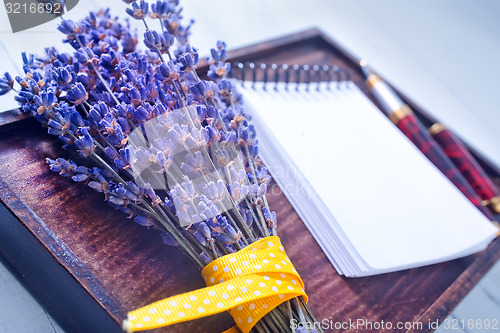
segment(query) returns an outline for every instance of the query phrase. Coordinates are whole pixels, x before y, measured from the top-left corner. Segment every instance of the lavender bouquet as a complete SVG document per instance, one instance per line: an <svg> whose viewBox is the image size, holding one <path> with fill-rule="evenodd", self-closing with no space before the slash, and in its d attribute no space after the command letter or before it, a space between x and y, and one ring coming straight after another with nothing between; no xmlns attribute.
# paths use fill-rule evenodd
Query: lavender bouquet
<svg viewBox="0 0 500 333"><path fill-rule="evenodd" d="M47 48L44 57L23 54L25 76L13 79L7 72L0 80L0 95L14 90L23 111L32 114L53 135L57 135L66 150L75 150L80 154L79 164L63 157L46 160L51 170L102 193L109 205L121 211L138 224L159 230L164 243L178 247L201 269L218 258L236 252L265 237L276 234L276 214L270 210L265 195L270 176L259 160L255 131L242 108L240 98L232 83L226 77L231 67L226 61L226 45L221 41L211 52L211 64L207 75L212 80L201 80L196 71L199 52L188 43L190 25L183 25L178 0L158 1L150 5L143 0L139 2L124 1L132 5L126 10L134 19L143 21L145 28L144 39L145 51L137 51L138 39L129 26L119 23L107 10L93 13L78 23L64 19L57 28L67 37L63 40L74 48L73 54L60 53L54 48ZM252 332L314 332L314 318L301 296L283 303L268 313L253 327ZM290 324L292 320L305 324L295 330ZM153 24L162 30L149 29Z"/></svg>

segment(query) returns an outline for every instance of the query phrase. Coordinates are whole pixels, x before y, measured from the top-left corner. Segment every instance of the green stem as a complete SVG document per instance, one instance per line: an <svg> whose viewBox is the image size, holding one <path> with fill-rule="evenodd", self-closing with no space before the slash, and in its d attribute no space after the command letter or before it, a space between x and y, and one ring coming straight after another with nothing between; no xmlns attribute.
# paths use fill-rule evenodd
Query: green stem
<svg viewBox="0 0 500 333"><path fill-rule="evenodd" d="M156 210L144 201L144 199L141 199L141 203L150 211L154 214L158 221L165 227L186 251L196 262L202 269L205 265L199 258L197 254L191 244L184 237L184 236L178 233L175 225L162 210L159 210L161 215L163 212L164 218L161 218ZM127 183L121 177L118 173L103 160L100 156L93 152L91 154L94 158L98 160L100 164L113 174L113 176L123 184L128 187ZM163 219L166 218L166 220Z"/></svg>
<svg viewBox="0 0 500 333"><path fill-rule="evenodd" d="M261 211L260 206L259 208L257 204L255 207L258 214L260 218L260 223L261 221L264 232L265 237L269 237L270 236L268 228L264 217Z"/></svg>
<svg viewBox="0 0 500 333"><path fill-rule="evenodd" d="M253 333L254 329L258 333L273 333L265 326L263 321L261 319L254 327L252 330Z"/></svg>
<svg viewBox="0 0 500 333"><path fill-rule="evenodd" d="M288 310L290 319L294 318L293 317L293 312L292 310L290 301L289 300L286 302L287 310ZM295 333L295 327L294 325L290 325L292 330L292 333Z"/></svg>
<svg viewBox="0 0 500 333"><path fill-rule="evenodd" d="M245 198L245 202L251 213L253 218L254 223L257 227L257 228L260 233L261 237L265 237L265 234L261 227L261 224L259 223L259 219L256 215L249 200Z"/></svg>
<svg viewBox="0 0 500 333"><path fill-rule="evenodd" d="M112 97L116 104L119 105L120 103L112 91L107 83L104 79L95 65L92 61L92 59L89 59L89 58L86 52L84 52L94 71L108 92ZM80 48L84 49L84 47L78 37L76 39L78 44L80 47Z"/></svg>

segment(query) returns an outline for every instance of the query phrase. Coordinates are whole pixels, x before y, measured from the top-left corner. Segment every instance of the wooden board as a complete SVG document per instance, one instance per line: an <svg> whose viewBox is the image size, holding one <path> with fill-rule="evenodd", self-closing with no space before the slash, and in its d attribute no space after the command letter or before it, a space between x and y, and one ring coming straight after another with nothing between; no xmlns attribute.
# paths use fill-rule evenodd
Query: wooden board
<svg viewBox="0 0 500 333"><path fill-rule="evenodd" d="M65 154L56 138L47 134L34 119L17 116L11 113L2 116L5 120L0 128L0 200L4 207L0 207L0 255L63 327L70 332L120 332L119 325L128 311L160 299L205 286L198 270L180 250L162 244L158 233L139 226L106 204L100 194L50 171L45 164L45 157L54 158ZM347 322L361 319L373 322L401 322L422 321L425 328L413 331L430 331L427 325L429 320L443 319L495 262L500 256L500 242L497 238L486 251L479 254L441 264L372 277L349 279L338 275L284 196L270 190L268 196L271 208L277 212L279 224L278 231L288 254L304 280L312 309L317 318L335 322ZM276 63L325 64L351 68L352 79L362 87L362 78L354 68L353 60L335 44L315 29L303 33L241 49L229 53L231 60ZM156 330L163 332L221 332L234 324L228 313ZM408 330L391 329L387 332L403 332Z"/></svg>

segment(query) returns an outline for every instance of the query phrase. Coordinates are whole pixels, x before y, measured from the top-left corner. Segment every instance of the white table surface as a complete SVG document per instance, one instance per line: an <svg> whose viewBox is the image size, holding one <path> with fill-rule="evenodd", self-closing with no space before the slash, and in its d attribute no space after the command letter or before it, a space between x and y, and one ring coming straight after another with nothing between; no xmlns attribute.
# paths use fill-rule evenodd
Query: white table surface
<svg viewBox="0 0 500 333"><path fill-rule="evenodd" d="M500 110L497 100L500 93L500 66L497 58L500 54L500 1L494 0L425 0L415 1L381 0L377 1L317 0L302 1L294 0L242 0L238 1L220 0L181 0L186 18L195 18L191 43L200 48L200 53L206 55L217 40L225 40L231 49L313 27L318 27L336 40L354 55L367 59L373 68L404 93L456 132L469 143L500 166ZM45 326L43 309L39 308L0 264L0 309L7 309L0 312L0 330L12 332L47 332L51 326ZM55 31L55 21L14 35L11 32L4 7L0 4L0 71L9 71L16 75L20 74L20 51L40 53L44 46L60 44L61 35ZM67 14L68 18L77 19L83 13L104 2L93 0L81 0L76 8ZM489 280L488 287L480 288L494 294L497 307L492 310L500 318L499 279ZM122 14L125 6L120 0L110 0L105 3L111 5L115 14ZM0 110L16 107L11 96L0 98ZM469 309L481 309L481 300L476 300ZM14 323L20 319L29 323L21 328ZM491 307L485 312L469 312L476 316L491 312ZM24 309L34 309L35 315L31 316ZM61 331L55 326L54 331Z"/></svg>

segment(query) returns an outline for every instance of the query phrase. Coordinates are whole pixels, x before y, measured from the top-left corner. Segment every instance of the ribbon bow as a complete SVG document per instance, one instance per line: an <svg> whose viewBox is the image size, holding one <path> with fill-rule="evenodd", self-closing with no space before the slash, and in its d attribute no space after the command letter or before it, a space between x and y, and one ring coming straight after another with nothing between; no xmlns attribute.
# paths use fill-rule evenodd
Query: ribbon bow
<svg viewBox="0 0 500 333"><path fill-rule="evenodd" d="M207 287L161 300L128 313L127 319L123 323L123 328L128 332L138 331L157 328L181 322L192 320L227 311L231 314L241 332L248 333L257 322L274 308L285 301L302 295L307 303L303 282L287 256L277 236L271 236L259 240L236 253L226 255L213 261L204 268L201 273L206 283ZM235 327L224 333L238 332Z"/></svg>

